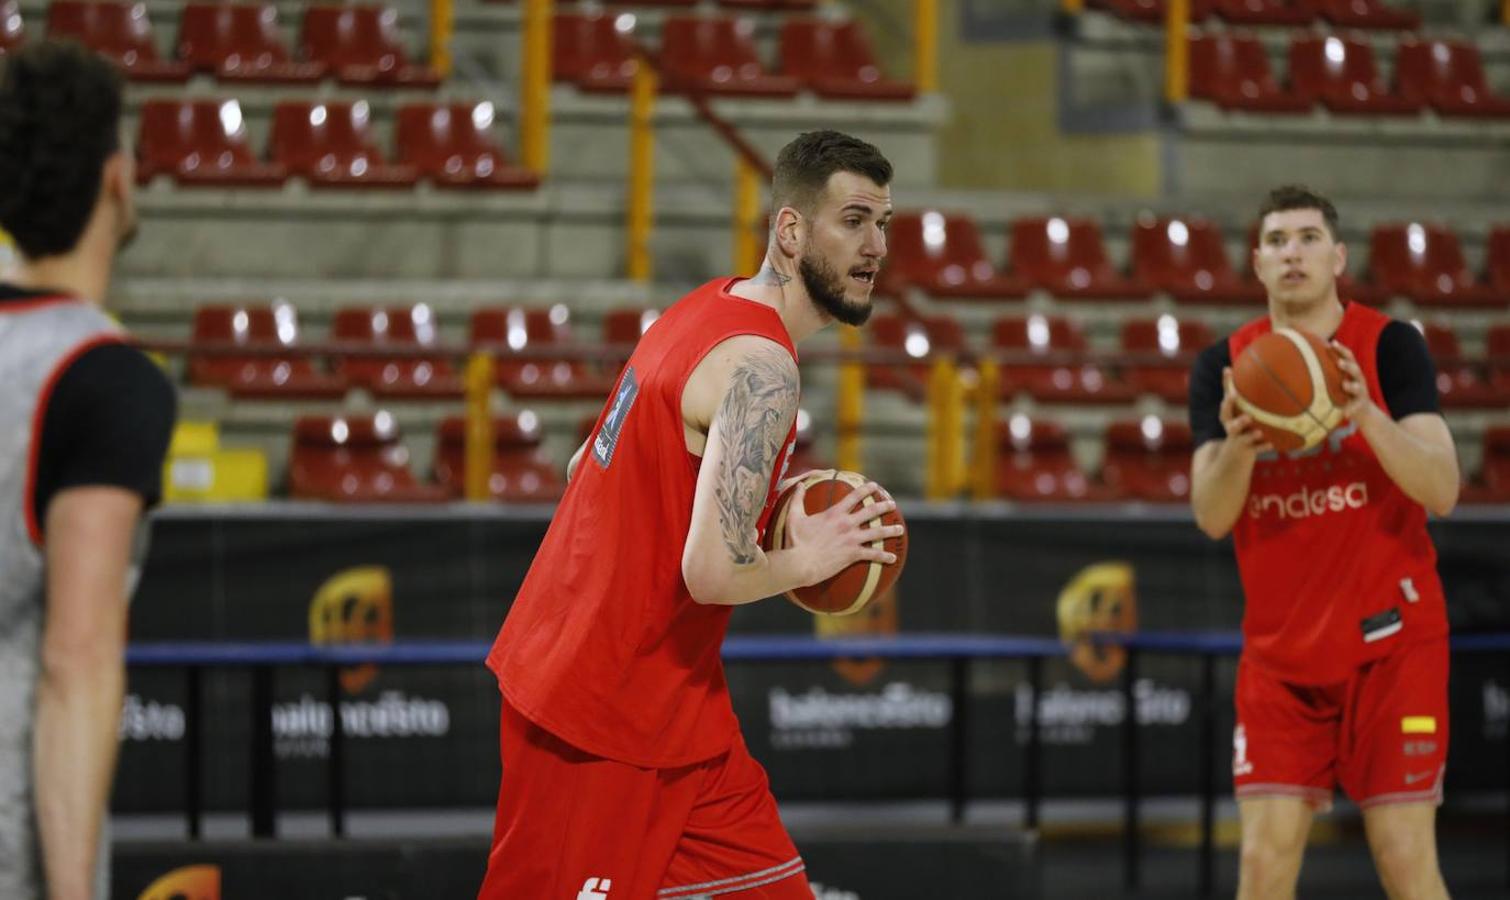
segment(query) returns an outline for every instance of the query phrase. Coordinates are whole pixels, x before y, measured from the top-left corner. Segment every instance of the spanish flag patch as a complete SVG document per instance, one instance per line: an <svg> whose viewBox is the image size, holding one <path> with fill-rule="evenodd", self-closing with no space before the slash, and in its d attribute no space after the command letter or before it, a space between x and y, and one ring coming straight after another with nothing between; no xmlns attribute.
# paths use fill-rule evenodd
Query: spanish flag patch
<svg viewBox="0 0 1510 900"><path fill-rule="evenodd" d="M1435 734L1437 729L1435 716L1406 716L1401 719L1401 731L1405 734Z"/></svg>

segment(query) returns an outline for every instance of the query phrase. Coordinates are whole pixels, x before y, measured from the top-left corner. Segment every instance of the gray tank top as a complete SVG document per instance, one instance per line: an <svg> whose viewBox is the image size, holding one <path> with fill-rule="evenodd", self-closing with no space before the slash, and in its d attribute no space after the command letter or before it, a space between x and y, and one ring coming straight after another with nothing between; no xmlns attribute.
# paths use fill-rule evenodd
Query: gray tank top
<svg viewBox="0 0 1510 900"><path fill-rule="evenodd" d="M45 599L41 523L34 521L32 491L41 422L37 415L58 374L80 352L101 341L120 340L120 328L92 305L73 301L21 302L9 310L0 304L0 724L0 837L0 899L41 900L44 896L33 798L31 766L34 704ZM96 898L108 897L108 840L102 834Z"/></svg>

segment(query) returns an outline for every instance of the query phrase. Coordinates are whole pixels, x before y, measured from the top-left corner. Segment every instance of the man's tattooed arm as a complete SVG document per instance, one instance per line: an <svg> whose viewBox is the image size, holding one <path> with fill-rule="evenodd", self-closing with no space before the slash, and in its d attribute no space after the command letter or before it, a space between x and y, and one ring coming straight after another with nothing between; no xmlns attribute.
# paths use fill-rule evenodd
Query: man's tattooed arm
<svg viewBox="0 0 1510 900"><path fill-rule="evenodd" d="M799 383L795 360L784 350L771 344L752 353L733 372L732 382L716 415L723 447L716 476L715 494L722 536L734 564L749 565L757 559L756 528L767 497L773 468L788 436L797 411Z"/></svg>

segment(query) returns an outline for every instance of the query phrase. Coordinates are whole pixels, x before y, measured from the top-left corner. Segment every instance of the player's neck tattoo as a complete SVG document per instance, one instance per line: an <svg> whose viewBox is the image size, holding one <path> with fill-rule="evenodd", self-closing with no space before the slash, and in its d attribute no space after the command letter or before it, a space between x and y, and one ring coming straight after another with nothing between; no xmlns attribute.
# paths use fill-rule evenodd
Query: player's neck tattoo
<svg viewBox="0 0 1510 900"><path fill-rule="evenodd" d="M779 272L767 262L754 277L750 279L749 283L759 285L768 285L782 287L791 282L792 277Z"/></svg>

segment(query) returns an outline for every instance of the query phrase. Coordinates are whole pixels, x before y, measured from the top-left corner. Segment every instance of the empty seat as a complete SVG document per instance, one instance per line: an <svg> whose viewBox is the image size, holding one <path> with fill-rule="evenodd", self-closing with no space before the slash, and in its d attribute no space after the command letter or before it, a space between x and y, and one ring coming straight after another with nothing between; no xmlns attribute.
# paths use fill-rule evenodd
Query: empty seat
<svg viewBox="0 0 1510 900"><path fill-rule="evenodd" d="M1102 479L1110 490L1121 498L1160 502L1180 502L1188 499L1190 491L1189 471L1193 447L1189 425L1163 420L1150 416L1139 420L1115 422L1108 426L1102 468Z"/></svg>
<svg viewBox="0 0 1510 900"><path fill-rule="evenodd" d="M1483 455L1479 481L1483 491L1475 498L1481 501L1503 503L1510 502L1510 426L1495 426L1486 429L1484 436Z"/></svg>
<svg viewBox="0 0 1510 900"><path fill-rule="evenodd" d="M1033 287L1041 288L1063 299L1144 299L1152 292L1148 286L1125 277L1112 266L1107 254L1099 224L1091 219L1060 217L1017 219L1011 227L1011 261L1013 272Z"/></svg>
<svg viewBox="0 0 1510 900"><path fill-rule="evenodd" d="M1444 407L1463 408L1492 408L1510 404L1510 395L1496 388L1486 376L1481 367L1468 364L1463 358L1459 341L1454 331L1448 326L1437 323L1425 323L1421 327L1430 353L1436 366L1438 395Z"/></svg>
<svg viewBox="0 0 1510 900"><path fill-rule="evenodd" d="M239 399L334 399L343 396L348 387L345 378L318 371L307 356L246 355L192 354L187 359L187 376L191 384L222 387ZM299 327L297 312L291 305L281 303L276 305L206 306L195 310L192 332L195 343L232 343L250 348L291 347L298 343Z"/></svg>
<svg viewBox="0 0 1510 900"><path fill-rule="evenodd" d="M398 14L396 9L376 6L312 6L306 10L301 35L301 47L304 58L324 62L342 83L387 86L435 87L440 81L439 73L427 66L410 64L398 30Z"/></svg>
<svg viewBox="0 0 1510 900"><path fill-rule="evenodd" d="M1102 8L1122 18L1137 22L1158 23L1165 20L1167 10L1165 0L1091 0L1090 6ZM1190 0L1190 20L1197 22L1204 20L1211 10L1211 0Z"/></svg>
<svg viewBox="0 0 1510 900"><path fill-rule="evenodd" d="M871 344L879 349L899 351L921 361L915 364L871 364L867 366L867 382L875 389L900 391L916 402L926 398L931 362L922 360L931 354L945 352L958 353L966 349L964 334L959 322L951 317L943 315L915 318L892 314L874 315L866 329Z"/></svg>
<svg viewBox="0 0 1510 900"><path fill-rule="evenodd" d="M1502 394L1510 398L1510 324L1493 325L1486 333L1486 354L1489 358L1488 367L1489 382Z"/></svg>
<svg viewBox="0 0 1510 900"><path fill-rule="evenodd" d="M494 109L492 103L410 104L399 109L397 119L397 160L415 166L420 173L441 187L508 189L532 189L540 183L535 173L512 164L493 135Z"/></svg>
<svg viewBox="0 0 1510 900"><path fill-rule="evenodd" d="M1265 297L1260 285L1239 279L1230 264L1220 231L1213 223L1201 218L1161 218L1145 213L1138 217L1132 233L1132 269L1135 278L1169 294L1180 302L1256 303Z"/></svg>
<svg viewBox="0 0 1510 900"><path fill-rule="evenodd" d="M115 61L132 80L182 83L189 77L189 67L182 62L161 59L156 48L145 4L122 2L115 0L55 0L48 6L47 31L49 38L68 37Z"/></svg>
<svg viewBox="0 0 1510 900"><path fill-rule="evenodd" d="M618 5L654 6L667 7L684 7L695 6L698 0L609 0L609 2Z"/></svg>
<svg viewBox="0 0 1510 900"><path fill-rule="evenodd" d="M7 50L20 46L25 37L23 20L20 14L20 8L17 0L3 0L0 4L0 55Z"/></svg>
<svg viewBox="0 0 1510 900"><path fill-rule="evenodd" d="M800 83L792 76L767 74L760 61L754 41L753 22L743 19L671 17L664 24L660 57L663 68L662 91L674 93L695 90L707 93L767 97L791 97L797 92Z"/></svg>
<svg viewBox="0 0 1510 900"><path fill-rule="evenodd" d="M172 175L180 184L193 185L262 187L281 185L288 173L281 163L263 163L255 158L247 143L246 130L239 103L235 100L198 100L194 101L148 100L142 104L137 173L139 182L146 183L159 174Z"/></svg>
<svg viewBox="0 0 1510 900"><path fill-rule="evenodd" d="M888 236L888 257L879 278L884 291L895 292L915 287L937 297L966 299L1011 298L1025 295L1028 285L1021 278L1000 273L986 255L983 244L974 222L969 216L930 210L918 213L898 213L892 218Z"/></svg>
<svg viewBox="0 0 1510 900"><path fill-rule="evenodd" d="M278 25L277 10L273 4L243 4L190 2L183 7L177 50L178 57L196 71L215 73L220 80L279 84L310 83L323 77L327 68L323 62L296 62L291 59Z"/></svg>
<svg viewBox="0 0 1510 900"><path fill-rule="evenodd" d="M433 502L448 499L448 492L439 486L418 483L409 468L409 452L400 442L399 428L390 413L379 412L373 415L313 416L300 417L295 423L289 463L288 481L289 493L292 498L341 502Z"/></svg>
<svg viewBox="0 0 1510 900"><path fill-rule="evenodd" d="M1194 38L1190 43L1191 95L1196 98L1210 100L1225 109L1273 113L1303 113L1309 111L1314 103L1311 97L1298 95L1280 86L1272 73L1267 52L1260 40L1251 34L1217 32Z"/></svg>
<svg viewBox="0 0 1510 900"><path fill-rule="evenodd" d="M1370 242L1370 268L1374 280L1384 291L1409 297L1419 303L1446 306L1496 306L1510 302L1510 298L1481 283L1467 266L1455 233L1441 224L1405 223L1384 223L1374 227Z"/></svg>
<svg viewBox="0 0 1510 900"><path fill-rule="evenodd" d="M1466 41L1420 40L1411 35L1400 43L1396 57L1397 81L1403 93L1419 97L1444 116L1486 117L1510 117L1510 97L1497 96L1488 83L1477 46Z"/></svg>
<svg viewBox="0 0 1510 900"><path fill-rule="evenodd" d="M997 424L996 492L1004 498L1021 501L1075 501L1105 499L1107 493L1098 485L1094 485L1076 463L1071 453L1068 436L1063 426L1057 423L1031 419L1020 414Z"/></svg>
<svg viewBox="0 0 1510 900"><path fill-rule="evenodd" d="M1178 320L1173 315L1164 315L1155 320L1130 320L1124 323L1121 333L1122 350L1144 358L1129 360L1124 369L1124 377L1136 390L1155 394L1167 402L1182 405L1188 402L1190 368L1196 355L1216 340L1214 332L1204 321L1190 319Z"/></svg>
<svg viewBox="0 0 1510 900"><path fill-rule="evenodd" d="M841 99L874 99L909 100L916 94L913 85L884 77L866 34L857 21L832 22L808 18L789 18L782 25L780 39L782 72L796 77L809 89L820 96Z"/></svg>
<svg viewBox="0 0 1510 900"><path fill-rule="evenodd" d="M1334 26L1366 29L1419 30L1421 23L1420 15L1414 11L1388 6L1378 0L1299 0L1305 5L1310 7L1320 16Z"/></svg>
<svg viewBox="0 0 1510 900"><path fill-rule="evenodd" d="M370 110L367 101L321 103L285 101L276 106L270 140L270 157L286 166L290 174L302 176L316 186L396 188L412 187L417 181L417 172L412 165L387 163L371 137Z"/></svg>
<svg viewBox="0 0 1510 900"><path fill-rule="evenodd" d="M552 49L554 78L559 81L568 81L584 91L609 92L624 92L630 87L635 69L635 60L628 38L634 18L628 14L612 15L597 11L558 13L554 16Z"/></svg>
<svg viewBox="0 0 1510 900"><path fill-rule="evenodd" d="M1501 225L1493 228L1490 233L1486 248L1486 281L1489 288L1499 295L1510 297L1510 225Z"/></svg>
<svg viewBox="0 0 1510 900"><path fill-rule="evenodd" d="M496 382L513 396L526 398L600 400L605 398L613 386L615 380L580 359L558 358L515 358L500 348L495 365ZM495 344L513 351L533 351L555 347L580 347L571 330L569 310L563 303L547 308L495 308L474 310L470 323L470 337L474 342Z"/></svg>
<svg viewBox="0 0 1510 900"><path fill-rule="evenodd" d="M633 346L650 326L659 318L660 312L654 308L636 307L622 307L611 310L604 314L602 325L604 343L612 345Z"/></svg>
<svg viewBox="0 0 1510 900"><path fill-rule="evenodd" d="M1415 115L1424 108L1424 101L1418 97L1395 94L1379 75L1371 45L1355 37L1302 35L1292 42L1289 53L1289 77L1295 93L1305 97L1318 99L1331 111L1342 114L1399 115Z"/></svg>
<svg viewBox="0 0 1510 900"><path fill-rule="evenodd" d="M1000 395L1008 397L1024 391L1041 402L1084 403L1113 403L1129 401L1136 395L1126 383L1109 378L1099 365L1086 361L1054 360L1041 363L1002 362L1000 368ZM998 320L992 328L992 344L996 350L1044 355L1087 352L1088 344L1082 331L1068 319L1035 314L1024 317L1011 317Z"/></svg>
<svg viewBox="0 0 1510 900"><path fill-rule="evenodd" d="M817 0L718 0L719 5L728 8L752 11L783 12L798 12L814 10L818 5Z"/></svg>
<svg viewBox="0 0 1510 900"><path fill-rule="evenodd" d="M346 376L353 385L365 387L377 396L400 397L459 397L463 392L463 385L452 363L444 357L385 357L352 355L337 358L336 371ZM413 348L432 346L436 343L436 325L433 312L426 304L383 308L349 307L337 310L332 320L331 335L334 340L368 345Z"/></svg>
<svg viewBox="0 0 1510 900"><path fill-rule="evenodd" d="M562 475L541 447L541 429L538 415L529 409L517 413L496 417L493 421L493 448L487 488L492 498L506 502L552 502L559 499L564 490ZM436 482L456 498L465 495L465 476L466 420L462 417L449 417L441 421L437 429L434 468Z"/></svg>
<svg viewBox="0 0 1510 900"><path fill-rule="evenodd" d="M1306 0L1214 0L1213 12L1226 21L1233 24L1263 26L1290 26L1307 25L1314 21L1317 13Z"/></svg>

